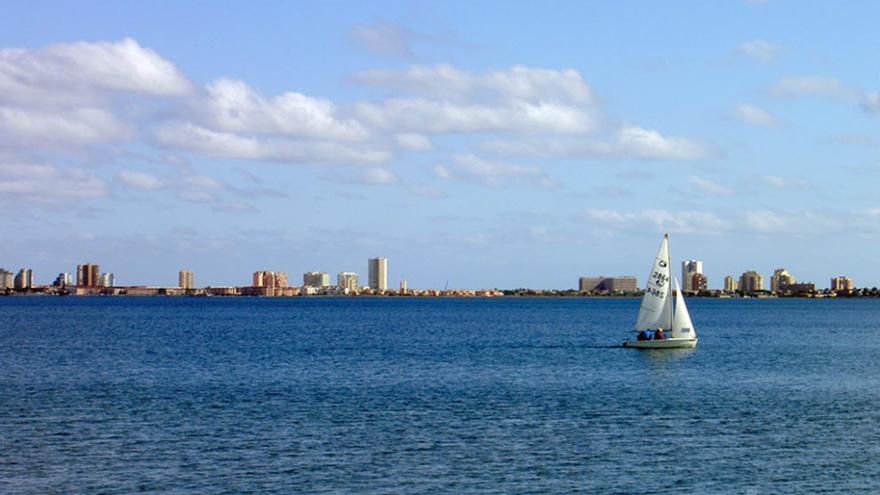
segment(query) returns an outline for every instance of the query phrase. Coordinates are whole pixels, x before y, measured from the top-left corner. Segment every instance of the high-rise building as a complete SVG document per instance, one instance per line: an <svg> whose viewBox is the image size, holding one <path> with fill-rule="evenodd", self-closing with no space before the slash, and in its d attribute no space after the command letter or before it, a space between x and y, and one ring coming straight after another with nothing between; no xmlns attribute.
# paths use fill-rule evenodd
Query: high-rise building
<svg viewBox="0 0 880 495"><path fill-rule="evenodd" d="M706 276L702 273L694 273L691 277L690 282L691 292L699 292L708 289L708 282Z"/></svg>
<svg viewBox="0 0 880 495"><path fill-rule="evenodd" d="M580 277L578 287L580 292L633 292L637 290L637 277L629 276L610 277L602 276L598 277Z"/></svg>
<svg viewBox="0 0 880 495"><path fill-rule="evenodd" d="M288 278L286 272L258 271L253 273L253 287L280 288L288 288Z"/></svg>
<svg viewBox="0 0 880 495"><path fill-rule="evenodd" d="M698 287L694 287L693 282L695 274L703 275L703 262L700 260L687 260L682 262L681 266L683 290L685 292L696 292L702 289Z"/></svg>
<svg viewBox="0 0 880 495"><path fill-rule="evenodd" d="M341 290L347 289L350 291L358 291L358 274L353 272L340 272L337 276L337 285Z"/></svg>
<svg viewBox="0 0 880 495"><path fill-rule="evenodd" d="M112 273L104 273L99 276L98 285L102 287L115 287L115 275Z"/></svg>
<svg viewBox="0 0 880 495"><path fill-rule="evenodd" d="M86 263L88 264L82 264L77 266L77 286L82 287L98 287L100 270L99 265Z"/></svg>
<svg viewBox="0 0 880 495"><path fill-rule="evenodd" d="M305 272L303 275L303 287L326 287L330 285L329 273L321 272Z"/></svg>
<svg viewBox="0 0 880 495"><path fill-rule="evenodd" d="M14 276L13 272L0 268L0 290L10 289L14 288Z"/></svg>
<svg viewBox="0 0 880 495"><path fill-rule="evenodd" d="M72 285L72 278L70 273L59 273L54 282L53 281L53 286L62 288L67 287Z"/></svg>
<svg viewBox="0 0 880 495"><path fill-rule="evenodd" d="M831 280L831 290L838 291L852 291L854 288L854 283L852 278L846 276L840 275L842 276L833 277Z"/></svg>
<svg viewBox="0 0 880 495"><path fill-rule="evenodd" d="M738 284L736 279L733 276L729 275L724 278L724 283L723 290L726 292L736 292L738 288Z"/></svg>
<svg viewBox="0 0 880 495"><path fill-rule="evenodd" d="M771 277L770 284L771 285L770 289L772 292L785 291L786 286L796 284L796 279L786 268L777 268Z"/></svg>
<svg viewBox="0 0 880 495"><path fill-rule="evenodd" d="M382 257L368 259L369 287L374 290L387 290L387 280L388 276L387 263L387 258Z"/></svg>
<svg viewBox="0 0 880 495"><path fill-rule="evenodd" d="M33 271L30 269L22 268L14 278L14 289L28 289L33 287L34 285Z"/></svg>
<svg viewBox="0 0 880 495"><path fill-rule="evenodd" d="M739 283L739 291L743 294L751 294L758 291L763 291L763 275L755 271L747 271L742 274Z"/></svg>
<svg viewBox="0 0 880 495"><path fill-rule="evenodd" d="M399 288L401 293L406 293L408 289L408 285L407 280L404 279L400 280Z"/></svg>
<svg viewBox="0 0 880 495"><path fill-rule="evenodd" d="M179 287L186 290L194 288L194 283L193 272L189 270L180 270L178 275L179 283Z"/></svg>

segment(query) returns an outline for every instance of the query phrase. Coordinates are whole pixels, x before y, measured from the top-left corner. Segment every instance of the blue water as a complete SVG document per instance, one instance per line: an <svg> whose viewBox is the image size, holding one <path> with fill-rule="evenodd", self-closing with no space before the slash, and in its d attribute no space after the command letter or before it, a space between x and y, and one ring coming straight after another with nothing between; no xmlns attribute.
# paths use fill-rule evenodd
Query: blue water
<svg viewBox="0 0 880 495"><path fill-rule="evenodd" d="M158 298L0 297L0 493L14 493L618 493L880 493L880 300L689 300L700 343L695 351L642 351L612 347L629 334L639 303L634 299Z"/></svg>

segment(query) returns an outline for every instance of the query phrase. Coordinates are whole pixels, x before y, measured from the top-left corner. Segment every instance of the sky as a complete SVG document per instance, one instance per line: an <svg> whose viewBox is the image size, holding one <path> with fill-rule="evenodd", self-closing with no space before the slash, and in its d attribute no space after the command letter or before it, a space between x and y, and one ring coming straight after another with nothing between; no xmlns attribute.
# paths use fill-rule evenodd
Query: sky
<svg viewBox="0 0 880 495"><path fill-rule="evenodd" d="M0 9L0 155L0 268L33 268L40 284L85 262L97 263L122 285L176 285L178 269L193 269L197 285L247 285L255 270L286 271L293 282L305 271L356 271L366 281L368 257L387 256L390 286L405 278L411 288L574 288L580 275L634 275L643 284L662 235L668 231L674 266L684 259L702 259L710 287L721 287L723 276L785 267L799 279L826 288L832 275L851 275L858 287L880 286L880 265L874 259L880 237L880 62L876 24L880 9L877 2L734 1L606 2L6 2Z"/></svg>

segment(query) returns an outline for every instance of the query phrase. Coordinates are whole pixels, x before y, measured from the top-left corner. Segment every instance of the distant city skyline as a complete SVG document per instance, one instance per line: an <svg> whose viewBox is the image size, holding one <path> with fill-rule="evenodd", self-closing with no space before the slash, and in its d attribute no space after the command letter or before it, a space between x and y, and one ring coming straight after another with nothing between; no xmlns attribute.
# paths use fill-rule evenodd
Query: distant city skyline
<svg viewBox="0 0 880 495"><path fill-rule="evenodd" d="M411 287L571 287L579 275L631 273L643 281L659 237L668 231L673 262L703 260L709 288L756 268L768 279L782 265L801 280L824 286L837 274L852 276L859 287L880 286L880 265L873 259L880 232L880 202L875 191L880 172L880 82L873 43L880 4L869 2L798 2L791 0L708 2L596 2L512 3L490 2L290 2L194 4L13 2L3 8L10 21L0 32L0 231L0 267L33 269L38 283L47 283L91 259L121 284L175 285L180 267L193 271L200 286L243 283L261 266L285 272L295 281L306 271L365 273L363 261L379 253L393 261L388 287L396 287L404 274Z"/></svg>

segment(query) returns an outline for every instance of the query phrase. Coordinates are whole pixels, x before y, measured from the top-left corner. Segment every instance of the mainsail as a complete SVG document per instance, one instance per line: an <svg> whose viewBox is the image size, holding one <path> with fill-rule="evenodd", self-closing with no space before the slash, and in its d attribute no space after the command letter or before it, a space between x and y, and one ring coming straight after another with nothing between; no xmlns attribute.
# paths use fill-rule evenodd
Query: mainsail
<svg viewBox="0 0 880 495"><path fill-rule="evenodd" d="M673 338L695 338L695 332L683 297L676 278L675 283L675 306L673 323L670 335Z"/></svg>
<svg viewBox="0 0 880 495"><path fill-rule="evenodd" d="M658 328L669 329L672 322L672 312L670 292L670 269L668 243L668 235L665 235L659 248L652 267L640 308L635 328L637 331Z"/></svg>

